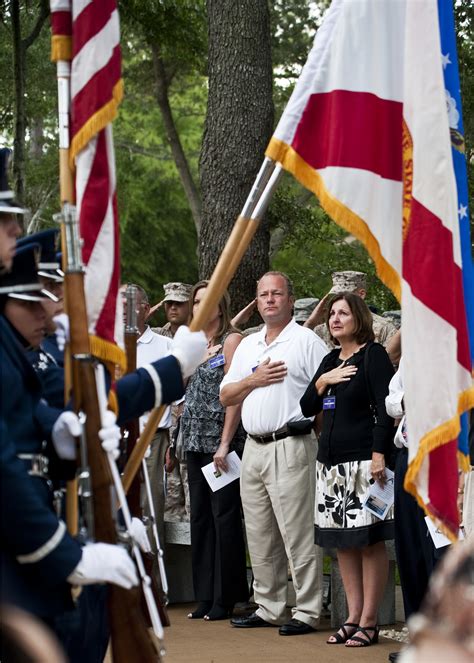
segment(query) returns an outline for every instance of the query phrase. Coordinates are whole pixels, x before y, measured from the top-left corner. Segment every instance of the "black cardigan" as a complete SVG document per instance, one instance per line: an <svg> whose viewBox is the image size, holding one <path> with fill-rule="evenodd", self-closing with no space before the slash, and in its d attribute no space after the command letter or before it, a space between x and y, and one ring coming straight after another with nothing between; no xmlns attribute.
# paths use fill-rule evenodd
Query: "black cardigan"
<svg viewBox="0 0 474 663"><path fill-rule="evenodd" d="M393 419L387 415L385 407L385 398L388 393L388 386L394 371L386 351L379 343L369 343L352 356L346 363L357 365L358 370L350 381L332 385L319 397L315 385L319 377L342 363L339 358L340 348L333 350L322 361L300 402L304 416L309 417L317 414L323 410L323 423L319 444L317 460L329 466L349 461L370 460L373 451L385 454L390 454L393 439L394 425ZM336 409L323 409L323 399L330 394L336 397ZM364 355L368 351L368 376L364 377ZM376 413L375 418L372 411L368 385L370 389Z"/></svg>

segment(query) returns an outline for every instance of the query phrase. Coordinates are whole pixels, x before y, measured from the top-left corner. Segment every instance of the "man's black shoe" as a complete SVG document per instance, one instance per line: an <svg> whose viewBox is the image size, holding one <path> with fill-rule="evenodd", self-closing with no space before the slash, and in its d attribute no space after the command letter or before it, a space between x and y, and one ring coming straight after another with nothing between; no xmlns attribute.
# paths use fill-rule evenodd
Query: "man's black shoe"
<svg viewBox="0 0 474 663"><path fill-rule="evenodd" d="M316 631L316 629L301 621L295 618L293 618L287 623L281 626L279 630L279 635L299 635L311 633Z"/></svg>
<svg viewBox="0 0 474 663"><path fill-rule="evenodd" d="M395 663L399 657L400 656L400 652L393 652L389 654L388 659L390 662L391 663Z"/></svg>
<svg viewBox="0 0 474 663"><path fill-rule="evenodd" d="M270 627L275 626L267 622L260 617L254 612L248 616L241 616L233 617L230 621L231 625L235 627L246 628L266 627Z"/></svg>

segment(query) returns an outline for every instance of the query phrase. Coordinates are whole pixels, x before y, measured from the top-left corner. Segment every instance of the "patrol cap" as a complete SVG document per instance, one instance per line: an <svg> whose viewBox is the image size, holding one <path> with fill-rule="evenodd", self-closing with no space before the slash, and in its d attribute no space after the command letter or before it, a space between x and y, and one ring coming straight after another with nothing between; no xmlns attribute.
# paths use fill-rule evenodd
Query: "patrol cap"
<svg viewBox="0 0 474 663"><path fill-rule="evenodd" d="M184 283L178 282L172 282L164 285L163 288L165 293L164 302L169 301L173 301L182 303L188 301L191 294L192 289L192 285Z"/></svg>
<svg viewBox="0 0 474 663"><path fill-rule="evenodd" d="M304 322L307 320L314 309L319 302L319 299L315 298L302 298L296 300L294 304L294 317L296 322Z"/></svg>
<svg viewBox="0 0 474 663"><path fill-rule="evenodd" d="M0 295L5 295L11 298L27 301L35 301L50 300L57 302L58 298L50 292L42 287L37 274L40 245L36 244L29 244L18 249L15 255L12 266L11 271L0 276Z"/></svg>
<svg viewBox="0 0 474 663"><path fill-rule="evenodd" d="M29 244L38 244L40 247L40 253L38 267L38 275L44 278L53 280L57 282L62 282L64 275L60 269L61 265L57 257L57 242L59 235L59 229L52 228L23 237L17 243L17 247L20 248Z"/></svg>
<svg viewBox="0 0 474 663"><path fill-rule="evenodd" d="M7 174L8 164L11 152L8 148L0 148L0 213L15 214L24 214L25 211L14 198L14 192L9 187Z"/></svg>
<svg viewBox="0 0 474 663"><path fill-rule="evenodd" d="M348 271L334 272L332 275L333 284L329 294L335 294L343 292L353 292L359 289L363 289L366 290L367 277L365 273L356 271L352 271Z"/></svg>

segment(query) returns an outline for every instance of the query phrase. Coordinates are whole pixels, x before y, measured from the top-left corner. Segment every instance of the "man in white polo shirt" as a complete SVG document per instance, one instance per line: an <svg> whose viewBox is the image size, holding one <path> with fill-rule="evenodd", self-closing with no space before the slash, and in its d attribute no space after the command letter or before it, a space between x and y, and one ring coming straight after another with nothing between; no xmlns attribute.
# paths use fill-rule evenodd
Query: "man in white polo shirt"
<svg viewBox="0 0 474 663"><path fill-rule="evenodd" d="M312 632L318 624L322 602L322 553L314 544L313 523L316 446L311 420L304 420L299 404L300 399L327 351L324 342L311 332L297 324L292 316L294 301L292 284L286 275L280 272L268 272L259 281L257 287L257 306L265 324L262 330L245 338L236 350L230 368L221 385L221 402L226 406L242 403L242 422L248 434L242 461L241 490L248 544L254 576L254 596L259 608L248 617L236 617L231 620L233 626L245 628L282 625L279 630L281 635L297 635ZM287 559L290 565L296 596L296 606L292 611L292 619L286 624L287 578Z"/></svg>
<svg viewBox="0 0 474 663"><path fill-rule="evenodd" d="M164 545L164 485L163 476L166 451L169 445L169 429L171 425L171 409L169 406L163 415L156 432L150 444L150 453L146 460L149 474L157 527L161 545ZM171 339L154 333L146 323L150 307L148 295L142 287L136 285L137 293L136 305L137 309L137 327L140 335L137 341L137 368L147 365L170 354ZM140 433L144 429L148 416L147 414L140 417ZM125 287L120 290L125 294ZM151 543L154 549L154 542Z"/></svg>

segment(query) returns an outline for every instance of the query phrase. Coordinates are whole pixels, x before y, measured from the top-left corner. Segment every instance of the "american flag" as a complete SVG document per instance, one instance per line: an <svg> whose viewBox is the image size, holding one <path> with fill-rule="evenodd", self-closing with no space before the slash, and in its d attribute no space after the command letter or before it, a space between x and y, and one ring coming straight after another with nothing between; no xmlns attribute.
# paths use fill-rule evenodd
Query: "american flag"
<svg viewBox="0 0 474 663"><path fill-rule="evenodd" d="M293 93L267 149L267 156L279 162L317 196L329 215L364 244L376 265L379 276L402 302L406 416L410 442L406 487L435 521L454 538L460 525L456 502L458 481L457 442L461 413L474 405L468 335L463 297L462 269L456 193L441 55L437 1L387 0L333 0Z"/></svg>
<svg viewBox="0 0 474 663"><path fill-rule="evenodd" d="M123 82L121 76L121 55L119 39L119 18L115 0L51 0L52 56L54 60L71 59L71 102L70 163L76 170L76 201L80 232L83 242L83 260L86 268L85 287L91 350L99 358L124 366L122 301L118 294L120 282L119 224L117 211L115 162L111 122L116 116L118 107L123 95Z"/></svg>

